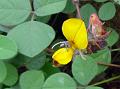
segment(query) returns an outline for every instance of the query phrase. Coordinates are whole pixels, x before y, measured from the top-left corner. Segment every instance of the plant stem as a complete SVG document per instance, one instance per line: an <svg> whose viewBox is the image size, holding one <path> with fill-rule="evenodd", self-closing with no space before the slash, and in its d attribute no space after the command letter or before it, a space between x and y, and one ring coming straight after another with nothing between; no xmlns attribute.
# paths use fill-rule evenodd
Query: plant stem
<svg viewBox="0 0 120 89"><path fill-rule="evenodd" d="M31 15L31 21L34 21L35 18L35 14L33 10L31 13L32 17Z"/></svg>
<svg viewBox="0 0 120 89"><path fill-rule="evenodd" d="M109 66L113 67L120 68L120 65L112 64L108 64L101 62L96 63L98 64L106 66Z"/></svg>
<svg viewBox="0 0 120 89"><path fill-rule="evenodd" d="M57 17L58 19L59 14L56 14L56 15L51 25L52 26L56 23Z"/></svg>
<svg viewBox="0 0 120 89"><path fill-rule="evenodd" d="M80 12L79 4L79 0L72 0L72 1L76 8L77 12L77 17L81 19L82 18Z"/></svg>
<svg viewBox="0 0 120 89"><path fill-rule="evenodd" d="M97 83L90 85L93 86L100 85L101 84L108 83L109 82L120 78L120 75L114 77L101 81L102 82L97 82Z"/></svg>
<svg viewBox="0 0 120 89"><path fill-rule="evenodd" d="M78 16L76 17L81 18L79 6L80 5L76 3L75 5L77 10L77 14Z"/></svg>
<svg viewBox="0 0 120 89"><path fill-rule="evenodd" d="M118 49L111 49L112 53L114 51L120 51L120 48L116 48Z"/></svg>

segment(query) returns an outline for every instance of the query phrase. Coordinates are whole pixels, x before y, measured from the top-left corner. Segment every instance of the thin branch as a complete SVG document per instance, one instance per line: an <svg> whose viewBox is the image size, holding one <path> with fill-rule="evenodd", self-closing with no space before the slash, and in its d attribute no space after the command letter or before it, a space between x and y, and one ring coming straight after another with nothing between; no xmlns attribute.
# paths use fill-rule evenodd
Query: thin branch
<svg viewBox="0 0 120 89"><path fill-rule="evenodd" d="M47 48L44 50L50 53L54 53L55 51L54 50L50 48Z"/></svg>
<svg viewBox="0 0 120 89"><path fill-rule="evenodd" d="M57 14L54 19L51 25L52 26L56 23L57 17L58 19L59 14Z"/></svg>
<svg viewBox="0 0 120 89"><path fill-rule="evenodd" d="M79 4L79 0L72 0L72 1L76 8L77 12L77 17L81 19L82 18L80 12Z"/></svg>
<svg viewBox="0 0 120 89"><path fill-rule="evenodd" d="M120 68L120 65L112 64L107 64L102 62L98 62L99 65L101 65L113 67Z"/></svg>
<svg viewBox="0 0 120 89"><path fill-rule="evenodd" d="M120 75L117 76L104 80L91 85L92 86L100 85L101 84L108 83L109 82L120 78Z"/></svg>
<svg viewBox="0 0 120 89"><path fill-rule="evenodd" d="M111 49L112 53L114 51L120 51L120 48L116 48L118 49Z"/></svg>

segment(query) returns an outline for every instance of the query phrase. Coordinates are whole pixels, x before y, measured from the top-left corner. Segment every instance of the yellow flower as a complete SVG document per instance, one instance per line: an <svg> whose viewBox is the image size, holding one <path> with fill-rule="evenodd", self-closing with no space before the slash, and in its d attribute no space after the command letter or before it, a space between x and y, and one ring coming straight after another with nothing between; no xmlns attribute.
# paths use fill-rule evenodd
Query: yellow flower
<svg viewBox="0 0 120 89"><path fill-rule="evenodd" d="M69 63L72 59L72 57L74 53L73 54L74 51L70 48L62 48L58 50L53 54L52 58L55 59L53 60L59 63L60 64L64 65Z"/></svg>
<svg viewBox="0 0 120 89"><path fill-rule="evenodd" d="M74 18L70 18L72 19L69 19L65 21L64 22L62 27L62 31L67 40L72 44L72 47L73 45L75 49L85 49L87 47L88 43L87 33L86 28L84 22L80 19Z"/></svg>
<svg viewBox="0 0 120 89"><path fill-rule="evenodd" d="M55 61L60 64L63 65L68 64L72 59L74 52L76 49L81 50L86 48L88 44L88 41L86 28L84 22L80 19L74 18L70 18L72 19L69 19L65 21L64 22L62 26L62 31L64 35L68 41L68 42L70 46L71 47L63 48L62 48L58 50L54 53L52 57L53 59L53 61Z"/></svg>

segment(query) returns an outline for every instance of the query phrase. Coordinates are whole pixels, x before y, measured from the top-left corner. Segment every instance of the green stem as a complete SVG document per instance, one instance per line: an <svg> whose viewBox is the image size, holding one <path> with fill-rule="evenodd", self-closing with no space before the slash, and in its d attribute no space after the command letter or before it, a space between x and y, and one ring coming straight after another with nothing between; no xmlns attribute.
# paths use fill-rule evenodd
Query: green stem
<svg viewBox="0 0 120 89"><path fill-rule="evenodd" d="M116 48L118 49L111 49L112 53L114 51L120 51L120 48Z"/></svg>
<svg viewBox="0 0 120 89"><path fill-rule="evenodd" d="M31 15L31 21L34 21L35 18L35 14L33 10L31 13L32 17Z"/></svg>
<svg viewBox="0 0 120 89"><path fill-rule="evenodd" d="M90 85L93 86L100 85L101 84L108 83L109 82L120 78L120 75L114 77L101 81L102 82L97 82L97 83Z"/></svg>

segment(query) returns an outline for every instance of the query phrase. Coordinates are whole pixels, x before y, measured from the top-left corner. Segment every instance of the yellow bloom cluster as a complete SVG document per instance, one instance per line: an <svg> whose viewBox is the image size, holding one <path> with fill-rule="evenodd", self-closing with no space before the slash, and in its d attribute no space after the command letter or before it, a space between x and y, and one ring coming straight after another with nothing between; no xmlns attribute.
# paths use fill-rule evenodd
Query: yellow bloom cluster
<svg viewBox="0 0 120 89"><path fill-rule="evenodd" d="M68 42L70 46L71 47L65 48L61 48L54 53L52 57L53 59L53 61L55 61L60 64L63 65L67 64L71 61L74 54L74 52L77 48L79 50L86 49L86 48L88 44L88 40L87 33L86 29L85 24L81 19L77 18L71 18L65 21L64 22L62 26L62 31L64 35L68 41Z"/></svg>

